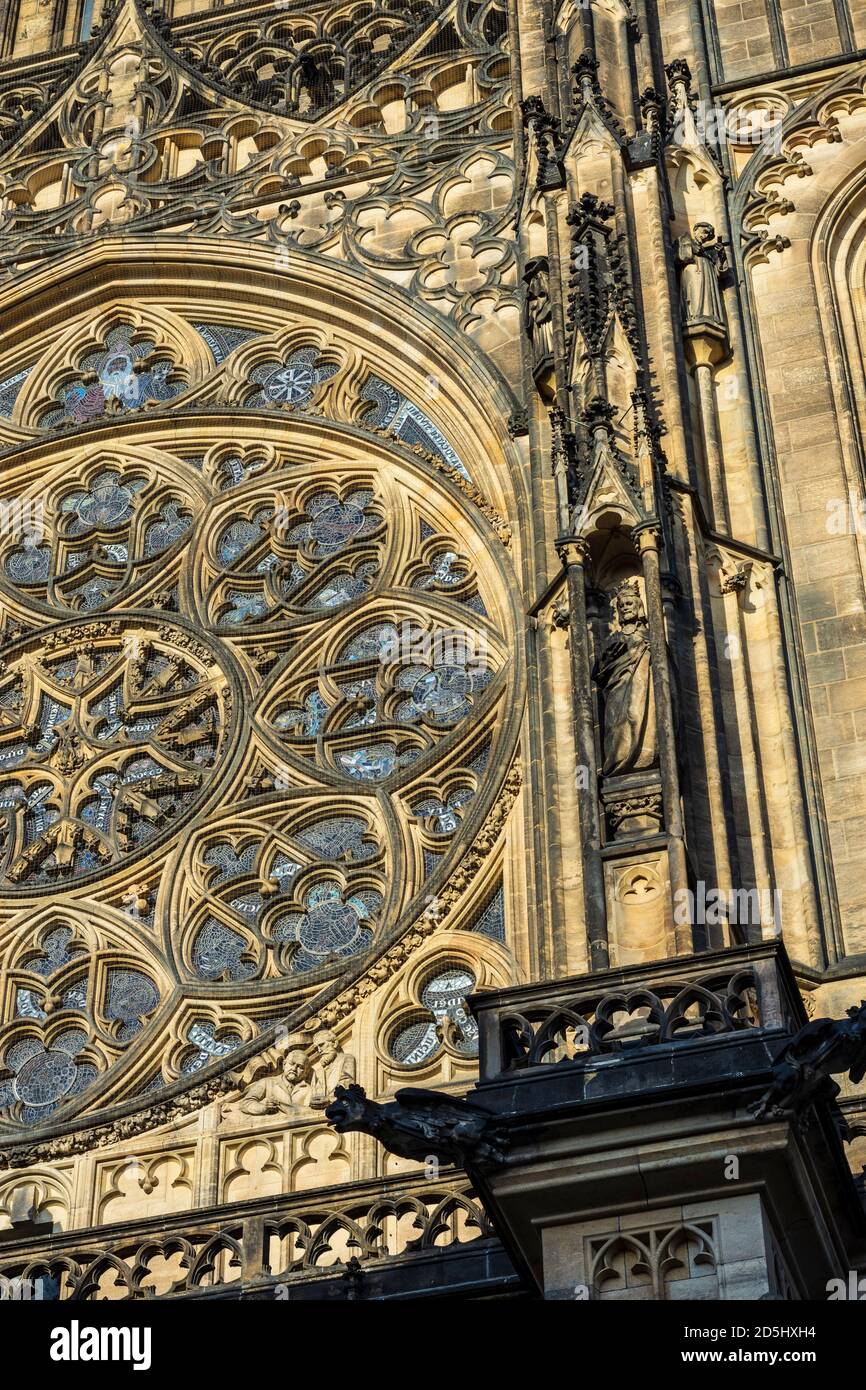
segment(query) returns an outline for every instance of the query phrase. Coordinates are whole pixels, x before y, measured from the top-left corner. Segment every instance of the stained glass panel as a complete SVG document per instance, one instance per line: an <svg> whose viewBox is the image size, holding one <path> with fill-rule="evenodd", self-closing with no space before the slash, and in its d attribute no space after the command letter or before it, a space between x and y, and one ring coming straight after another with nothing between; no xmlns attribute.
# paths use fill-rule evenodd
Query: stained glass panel
<svg viewBox="0 0 866 1390"><path fill-rule="evenodd" d="M126 410L138 410L147 403L168 401L185 389L183 382L172 379L173 363L167 356L159 355L154 340L139 337L131 326L124 324L110 330L106 335L103 348L89 354L81 360L78 377L58 394L59 406L41 416L40 426L51 429L65 420L74 423L82 423L103 415L111 402Z"/></svg>

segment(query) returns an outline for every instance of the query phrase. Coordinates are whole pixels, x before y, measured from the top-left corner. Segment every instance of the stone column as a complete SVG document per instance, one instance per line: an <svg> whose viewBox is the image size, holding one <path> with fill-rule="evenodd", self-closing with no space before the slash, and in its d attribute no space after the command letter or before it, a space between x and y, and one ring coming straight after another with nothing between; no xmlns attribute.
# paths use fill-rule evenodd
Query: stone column
<svg viewBox="0 0 866 1390"><path fill-rule="evenodd" d="M723 354L722 344L717 337L704 332L687 336L687 350L698 391L703 447L714 530L725 534L729 533L729 519L724 482L723 456L719 432L715 394L713 366Z"/></svg>
<svg viewBox="0 0 866 1390"><path fill-rule="evenodd" d="M656 523L647 523L634 530L640 553L645 590L655 709L656 725L665 825L669 840L670 879L673 904L677 904L677 891L687 889L688 883L672 695L659 562L659 529ZM693 947L691 925L674 922L677 952L691 953Z"/></svg>
<svg viewBox="0 0 866 1390"><path fill-rule="evenodd" d="M586 770L586 787L578 787L578 802L583 850L583 877L588 953L591 970L605 969L610 965L604 878L601 857L601 827L598 797L598 778L588 642L585 571L586 541L576 538L566 538L558 546L566 571L570 619L570 648L576 748L579 766Z"/></svg>

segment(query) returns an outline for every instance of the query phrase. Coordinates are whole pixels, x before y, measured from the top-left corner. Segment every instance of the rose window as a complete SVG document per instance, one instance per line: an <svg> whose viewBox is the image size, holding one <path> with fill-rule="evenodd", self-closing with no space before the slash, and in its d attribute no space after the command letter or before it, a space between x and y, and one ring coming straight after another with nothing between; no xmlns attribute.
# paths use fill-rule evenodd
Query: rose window
<svg viewBox="0 0 866 1390"><path fill-rule="evenodd" d="M413 814L428 825L432 833L438 835L451 835L456 831L461 823L465 809L474 798L474 791L468 788L454 792L445 800L438 798L431 798L413 806Z"/></svg>
<svg viewBox="0 0 866 1390"><path fill-rule="evenodd" d="M301 971L312 968L329 958L347 956L363 949L371 940L371 929L367 923L373 919L382 902L381 895L373 891L361 892L345 900L337 887L326 883L312 888L305 902L306 911L302 914L289 914L277 923L274 934L276 940L297 943L297 950L291 955L292 970Z"/></svg>
<svg viewBox="0 0 866 1390"><path fill-rule="evenodd" d="M210 651L191 653L182 632L165 623L129 634L119 622L95 633L85 624L54 631L49 652L31 639L10 647L0 690L6 713L0 732L0 808L3 812L0 885L8 891L80 878L110 869L130 855L154 845L202 800L228 736L225 677L212 666Z"/></svg>
<svg viewBox="0 0 866 1390"><path fill-rule="evenodd" d="M37 910L34 926L32 916L17 920L5 940L4 967L14 1005L0 1024L0 1116L35 1125L88 1091L144 1029L158 1011L162 995L154 977L144 971L130 944L112 934L60 923Z"/></svg>
<svg viewBox="0 0 866 1390"><path fill-rule="evenodd" d="M370 490L353 488L344 498L329 489L305 499L301 507L267 505L251 509L248 515L229 521L214 537L214 553L221 570L212 590L211 609L221 626L236 626L265 621L272 624L283 611L336 608L368 592L380 565L381 543L385 535L384 521Z"/></svg>
<svg viewBox="0 0 866 1390"><path fill-rule="evenodd" d="M62 1100L85 1089L97 1075L97 1069L88 1063L79 1061L78 1056L86 1045L87 1039L84 1033L70 1029L60 1035L49 1050L36 1040L25 1040L11 1047L4 1058L4 1068L13 1074L13 1080L0 1083L0 1110L17 1105L25 1118L37 1121L51 1114Z"/></svg>
<svg viewBox="0 0 866 1390"><path fill-rule="evenodd" d="M65 610L91 612L111 604L151 577L171 553L178 553L192 527L196 503L192 488L174 487L161 478L148 478L135 468L96 467L86 487L56 486L40 497L38 514L34 508L33 528L8 536L1 552L0 572L27 597Z"/></svg>
<svg viewBox="0 0 866 1390"><path fill-rule="evenodd" d="M461 478L433 419L377 377L358 376L355 422L330 429L304 411L338 368L312 349L272 353L251 341L240 343L230 437L212 428L215 405L191 390L173 416L143 408L180 392L186 366L155 344L176 339L120 326L75 361L61 387L36 364L27 405L34 420L52 392L57 400L42 425L68 420L81 427L39 439L25 482L38 513L28 530L5 529L0 546L0 1138L50 1125L71 1128L147 1096L169 1096L272 1045L275 1025L307 1017L373 969L382 953L415 929L429 902L455 881L492 815L513 755L519 712L515 694L517 597L489 508ZM444 1049L470 1060L476 1044L463 1002L474 983L469 971L447 961L385 1034L395 1061L418 1066ZM94 423L114 410L127 413L116 432ZM463 900L448 891L456 931Z"/></svg>

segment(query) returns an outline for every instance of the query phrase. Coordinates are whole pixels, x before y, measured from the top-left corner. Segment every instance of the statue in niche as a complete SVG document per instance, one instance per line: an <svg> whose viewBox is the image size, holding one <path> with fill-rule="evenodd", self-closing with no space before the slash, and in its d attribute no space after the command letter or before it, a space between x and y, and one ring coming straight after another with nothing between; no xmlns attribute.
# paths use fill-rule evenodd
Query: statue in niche
<svg viewBox="0 0 866 1390"><path fill-rule="evenodd" d="M538 257L528 261L523 274L524 289L524 322L532 347L534 366L538 368L547 363L553 357L553 337L549 263L547 257Z"/></svg>
<svg viewBox="0 0 866 1390"><path fill-rule="evenodd" d="M342 1050L333 1031L325 1029L315 1033L312 1041L311 1094L309 1103L312 1108L323 1109L328 1105L337 1086L354 1084L356 1077L356 1059Z"/></svg>
<svg viewBox="0 0 866 1390"><path fill-rule="evenodd" d="M680 289L683 318L686 328L710 328L727 335L726 319L719 279L727 266L724 248L716 236L714 227L705 221L695 224L694 233L680 236L676 244L676 259L680 269Z"/></svg>
<svg viewBox="0 0 866 1390"><path fill-rule="evenodd" d="M610 776L648 769L657 763L657 746L655 710L647 620L639 590L627 581L616 592L612 603L619 624L606 640L593 673L604 699L603 752L603 775Z"/></svg>

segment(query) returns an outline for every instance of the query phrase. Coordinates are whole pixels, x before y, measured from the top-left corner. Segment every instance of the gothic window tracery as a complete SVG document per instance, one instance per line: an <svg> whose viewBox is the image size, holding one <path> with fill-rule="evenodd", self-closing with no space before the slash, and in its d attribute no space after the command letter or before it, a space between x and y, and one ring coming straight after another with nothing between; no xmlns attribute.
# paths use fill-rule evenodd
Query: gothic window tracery
<svg viewBox="0 0 866 1390"><path fill-rule="evenodd" d="M50 911L34 926L21 918L0 944L0 997L4 1002L0 1023L0 1113L26 1125L41 1124L61 1106L82 1095L132 1043L158 1011L162 996L155 974L148 973L127 943L109 929L83 928L61 912L55 917Z"/></svg>
<svg viewBox="0 0 866 1390"><path fill-rule="evenodd" d="M235 349L260 336L259 330L224 324L199 322L192 322L192 327L201 335L208 347L217 365L221 364Z"/></svg>
<svg viewBox="0 0 866 1390"><path fill-rule="evenodd" d="M2 545L2 568L9 580L33 598L68 611L93 612L116 600L145 577L188 535L198 503L192 490L172 486L138 463L109 456L97 457L77 486L62 480L36 497L29 518L29 528L18 534L13 527Z"/></svg>
<svg viewBox="0 0 866 1390"><path fill-rule="evenodd" d="M110 409L139 410L148 404L168 401L185 389L183 379L177 379L173 362L157 350L157 344L149 338L137 336L130 325L123 324L107 332L103 348L85 356L80 363L79 375L60 391L57 407L42 414L39 423L43 428L53 428L62 423L82 423L100 416Z"/></svg>
<svg viewBox="0 0 866 1390"><path fill-rule="evenodd" d="M27 367L15 372L0 383L0 416L7 418L11 417L19 394L33 367Z"/></svg>
<svg viewBox="0 0 866 1390"><path fill-rule="evenodd" d="M208 840L199 856L205 890L197 908L189 946L193 973L217 983L280 975L309 969L368 948L385 895L383 872L386 859L384 837L368 814L346 814L344 805L335 802L332 810L310 816L309 808L277 818L266 833L259 822L253 840L233 843L219 834Z"/></svg>
<svg viewBox="0 0 866 1390"><path fill-rule="evenodd" d="M387 429L409 444L417 444L439 455L466 478L470 476L465 466L449 442L423 409L390 383L375 375L369 375L361 396L372 403L373 408L365 414L364 423L369 427ZM432 394L439 389L434 379L428 385Z"/></svg>
<svg viewBox="0 0 866 1390"><path fill-rule="evenodd" d="M324 2L181 16L138 1L108 6L88 52L61 54L0 100L5 172L0 184L0 276L12 310L0 335L0 1081L1 1147L79 1144L114 1126L127 1137L162 1113L206 1111L190 1125L233 1127L209 1102L245 1068L260 1065L282 1027L307 1029L320 1012L315 1106L339 1080L365 1079L352 1019L442 926L457 934L492 871L515 794L523 654L514 632L522 606L512 570L512 498L492 409L485 432L478 400L499 401L514 302L512 126L503 0ZM475 1050L459 992L489 980L440 943L412 1007L425 1013L424 1047L471 1072ZM471 386L455 369L454 337L492 329L504 350ZM440 334L435 376L406 345L414 297L424 300L415 334ZM98 1181L76 1204L95 1222L119 1213ZM309 267L330 256L337 292L325 307ZM190 1138L188 1193L204 1191ZM114 1273L102 1270L90 1287L110 1291ZM464 956L481 960L489 943L472 941Z"/></svg>
<svg viewBox="0 0 866 1390"><path fill-rule="evenodd" d="M453 7L421 0L390 0L383 6L316 4L293 14L235 11L167 18L159 7L119 4L106 11L99 41L75 54L69 47L11 79L0 101L0 123L9 165L0 194L1 275L14 275L35 256L77 249L108 233L186 235L192 213L194 232L257 242L261 249L327 245L341 260L362 262L378 277L416 290L470 333L493 314L516 315L514 251L505 236L513 193L509 67L504 0L461 0ZM102 362L89 380L67 380L42 408L52 428L77 419L98 419L97 407L123 399L123 410L144 408L143 379L124 363L101 380ZM467 160L494 169L495 207L453 221L465 198L458 185L487 175L467 172L466 136L473 146ZM403 246L380 239L376 224L408 199L420 211ZM179 384L171 377L151 384L151 402ZM202 327L218 364L227 351ZM353 176L349 187L327 187L339 175ZM281 204L274 199L295 188L302 196ZM484 308L476 315L476 295L484 288ZM66 41L81 37L66 23Z"/></svg>
<svg viewBox="0 0 866 1390"><path fill-rule="evenodd" d="M505 927L505 906L503 885L501 881L469 921L470 929L494 941L504 943L506 938Z"/></svg>
<svg viewBox="0 0 866 1390"><path fill-rule="evenodd" d="M434 836L450 836L460 825L465 807L471 802L475 792L467 786L450 793L446 799L431 797L416 804L413 808L413 813Z"/></svg>
<svg viewBox="0 0 866 1390"><path fill-rule="evenodd" d="M0 1108L7 1108L19 1114L24 1121L38 1122L49 1115L64 1098L78 1094L90 1084L98 1073L91 1063L78 1060L86 1045L86 1035L73 1029L68 1029L56 1037L50 1049L35 1039L28 1039L12 1045L4 1055L2 1067L13 1078L0 1086Z"/></svg>
<svg viewBox="0 0 866 1390"><path fill-rule="evenodd" d="M320 883L311 888L303 902L304 913L286 913L274 926L274 939L281 943L297 943L291 959L291 968L296 971L310 969L330 958L351 955L369 945L372 934L367 922L374 917L382 902L382 896L371 889L346 898L336 883Z"/></svg>
<svg viewBox="0 0 866 1390"><path fill-rule="evenodd" d="M259 389L250 397L248 404L253 407L280 404L299 406L310 400L320 382L329 379L337 370L337 364L318 362L315 348L305 347L291 354L284 362L272 361L262 364L254 369L251 379L259 385Z"/></svg>
<svg viewBox="0 0 866 1390"><path fill-rule="evenodd" d="M465 1000L475 986L475 976L467 969L458 965L444 965L438 967L419 991L418 1008L414 1014L396 1024L391 1036L389 1048L393 1060L406 1067L421 1066L433 1059L446 1046L460 1056L475 1057L478 1051L478 1027L465 1005Z"/></svg>
<svg viewBox="0 0 866 1390"><path fill-rule="evenodd" d="M254 328L147 313L144 318L130 308L129 319L114 315L79 325L73 341L67 340L59 355L54 345L35 363L14 371L0 382L0 417L37 430L56 430L97 423L119 412L125 414L184 403L203 377L213 376L212 395L216 401L223 396L249 409L315 409L322 391L346 366L308 342L297 345L298 333L264 335ZM367 372L360 388L360 422L366 430L387 431L403 442L436 455L468 480L470 473L448 439L426 410L378 375ZM458 584L460 572L449 569L460 558L443 552L431 557L432 569L426 581L419 575L418 584ZM222 464L224 488L235 486L246 477L242 463L227 455ZM236 352L244 360L246 385L229 369L228 377L220 369ZM431 376L426 387L433 402L438 394L438 382ZM44 556L22 558L21 565L43 564ZM256 343L252 357L242 350Z"/></svg>
<svg viewBox="0 0 866 1390"><path fill-rule="evenodd" d="M386 530L382 512L368 488L350 486L339 491L302 489L282 503L271 501L273 489L259 490L260 506L255 495L240 514L217 533L213 543L214 572L218 575L211 589L210 607L220 627L272 622L284 611L336 609L367 592L378 569Z"/></svg>
<svg viewBox="0 0 866 1390"><path fill-rule="evenodd" d="M157 412L130 410L121 445L97 448L92 436L55 435L26 464L32 530L0 533L0 604L4 642L0 689L0 1132L93 1112L118 1099L149 1095L227 1063L323 984L364 969L403 920L409 924L466 849L468 835L496 788L489 771L507 713L511 662L502 616L511 611L498 574L478 562L495 539L474 537L482 519L445 470L437 473L424 453L396 453L357 416L354 457L299 463L286 417L263 411L235 440L215 442L192 411L173 419L171 453ZM36 913L39 928L25 960L6 952L4 930ZM231 347L240 354L267 351L250 340ZM360 365L357 391L371 376Z"/></svg>
<svg viewBox="0 0 866 1390"><path fill-rule="evenodd" d="M258 26L246 27L208 43L184 49L184 56L240 96L287 114L309 117L333 105L370 78L431 23L439 6L426 0L387 0L373 11L369 6L339 6L316 16L280 15Z"/></svg>
<svg viewBox="0 0 866 1390"><path fill-rule="evenodd" d="M210 1019L191 1024L187 1033L187 1043L180 1066L180 1072L184 1075L193 1075L211 1062L227 1057L240 1046L242 1039L228 1030L220 1030Z"/></svg>
<svg viewBox="0 0 866 1390"><path fill-rule="evenodd" d="M496 654L474 650L477 635L455 625L447 629L417 607L412 619L405 619L401 630L379 626L359 632L341 652L322 651L319 680L312 685L312 652L307 655L303 677L293 700L289 680L284 685L288 695L267 714L271 726L291 752L333 768L356 781L380 782L410 767L471 715L479 716L496 687Z"/></svg>
<svg viewBox="0 0 866 1390"><path fill-rule="evenodd" d="M2 831L3 858L0 882L7 891L91 876L154 843L199 801L225 743L227 707L224 677L210 673L206 648L192 655L183 635L166 623L150 633L130 632L117 621L55 630L48 653L41 642L23 640L9 655L2 689L7 713L0 734L4 774L0 800L5 813Z"/></svg>

